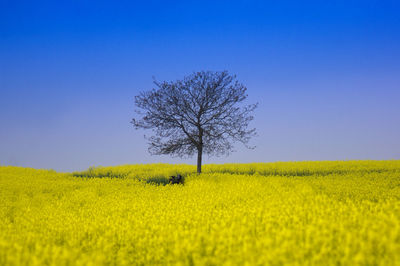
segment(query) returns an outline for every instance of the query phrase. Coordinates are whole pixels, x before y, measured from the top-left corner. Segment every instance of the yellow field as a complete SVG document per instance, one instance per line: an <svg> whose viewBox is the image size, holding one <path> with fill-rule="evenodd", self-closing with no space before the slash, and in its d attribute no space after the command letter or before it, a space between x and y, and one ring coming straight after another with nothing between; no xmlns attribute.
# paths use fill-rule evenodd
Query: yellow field
<svg viewBox="0 0 400 266"><path fill-rule="evenodd" d="M196 167L185 165L139 165L98 168L79 173L67 174L51 171L12 167L0 167L0 265L152 265L163 264L204 265L400 265L400 161L350 161L346 162L318 162L206 165L200 177L193 173ZM187 175L185 185L156 185L175 172Z"/></svg>

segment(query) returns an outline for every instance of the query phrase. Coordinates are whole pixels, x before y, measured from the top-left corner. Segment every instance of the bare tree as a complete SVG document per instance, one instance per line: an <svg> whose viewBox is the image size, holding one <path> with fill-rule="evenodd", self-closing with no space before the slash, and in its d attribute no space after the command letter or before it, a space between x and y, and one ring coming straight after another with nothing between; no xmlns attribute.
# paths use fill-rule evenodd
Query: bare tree
<svg viewBox="0 0 400 266"><path fill-rule="evenodd" d="M136 112L141 118L134 118L131 123L138 129L153 129L154 136L149 137L149 153L158 155L165 154L182 157L192 157L197 151L197 172L201 174L202 159L203 153L209 155L217 155L228 154L233 151L233 143L237 141L242 142L246 146L251 137L255 135L255 129L248 129L249 122L253 119L252 113L258 104L244 105L243 101L247 98L246 87L237 80L235 75L229 75L227 71L217 72L204 71L194 73L174 82L154 82L157 88L141 93L135 97Z"/></svg>

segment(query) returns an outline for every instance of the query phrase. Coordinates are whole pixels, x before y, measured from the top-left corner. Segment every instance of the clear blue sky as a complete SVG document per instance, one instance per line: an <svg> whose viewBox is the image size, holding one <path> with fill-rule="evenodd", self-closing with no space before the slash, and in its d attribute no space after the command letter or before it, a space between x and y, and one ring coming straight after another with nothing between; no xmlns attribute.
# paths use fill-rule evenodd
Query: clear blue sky
<svg viewBox="0 0 400 266"><path fill-rule="evenodd" d="M258 147L251 151L238 144L237 152L228 157L205 158L205 163L290 161L297 160L400 159L400 1L195 1L25 1L1 0L0 8L0 165L17 165L66 171L83 169L90 166L156 162L195 163L195 159L183 160L166 156L149 156L144 136L145 132L134 130L130 122L134 114L133 98L139 91L153 88L152 75L159 80L176 80L196 70L227 70L235 74L248 88L249 102L260 102L253 125L258 129L258 137L251 142Z"/></svg>

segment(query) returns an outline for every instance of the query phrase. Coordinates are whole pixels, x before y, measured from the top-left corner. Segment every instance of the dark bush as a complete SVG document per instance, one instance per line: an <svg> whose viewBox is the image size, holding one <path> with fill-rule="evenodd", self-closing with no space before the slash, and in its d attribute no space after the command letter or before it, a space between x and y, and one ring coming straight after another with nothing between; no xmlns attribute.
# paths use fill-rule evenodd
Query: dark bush
<svg viewBox="0 0 400 266"><path fill-rule="evenodd" d="M176 176L170 176L169 180L169 184L184 184L184 178L179 174Z"/></svg>

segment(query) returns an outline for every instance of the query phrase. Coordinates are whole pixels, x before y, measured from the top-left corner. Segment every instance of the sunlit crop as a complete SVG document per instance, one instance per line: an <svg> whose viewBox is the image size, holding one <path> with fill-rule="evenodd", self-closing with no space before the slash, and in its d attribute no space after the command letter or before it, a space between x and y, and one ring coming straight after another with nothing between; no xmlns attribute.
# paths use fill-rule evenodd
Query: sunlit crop
<svg viewBox="0 0 400 266"><path fill-rule="evenodd" d="M176 265L400 265L400 161L350 161L346 162L318 162L205 165L203 174L196 175L194 166L155 164L95 168L71 174L52 171L12 167L0 167L0 265ZM186 177L184 185L165 185L159 181L178 173Z"/></svg>

